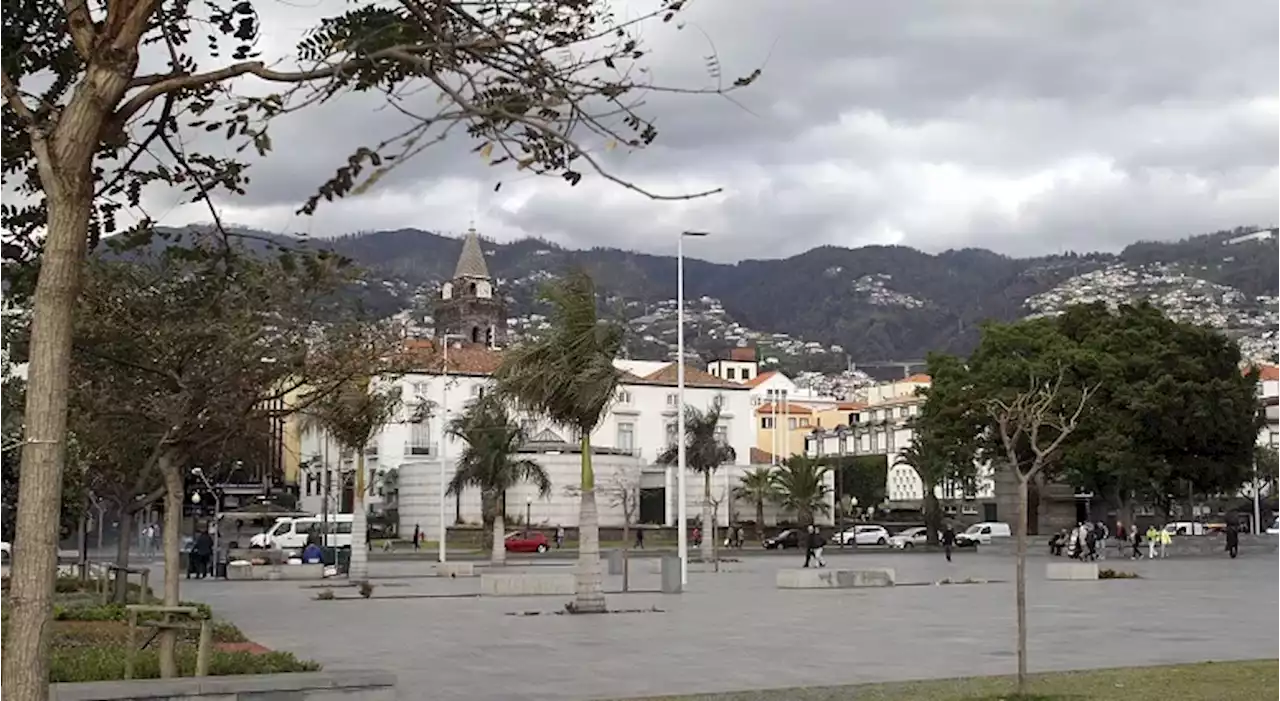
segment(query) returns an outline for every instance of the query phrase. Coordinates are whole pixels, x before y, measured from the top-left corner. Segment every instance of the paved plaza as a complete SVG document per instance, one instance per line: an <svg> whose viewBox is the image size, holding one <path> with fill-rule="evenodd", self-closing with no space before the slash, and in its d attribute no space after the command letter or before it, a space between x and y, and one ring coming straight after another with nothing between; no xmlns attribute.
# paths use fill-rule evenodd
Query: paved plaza
<svg viewBox="0 0 1280 701"><path fill-rule="evenodd" d="M552 615L569 597L475 598L479 578L451 580L425 577L431 566L421 562L375 562L370 569L378 584L372 600L316 601L314 583L184 581L183 599L204 600L261 644L321 662L328 669L381 669L397 673L401 699L593 699L1012 673L1014 668L1013 558L963 553L948 565L939 553L830 555L829 567L894 567L900 583L970 579L1007 580L1003 583L848 590L776 590L775 571L798 565L802 557L754 557L723 565L720 574L694 564L685 594L632 593L610 595L610 609L662 609L662 613L623 613L599 616ZM1100 564L1139 573L1142 580L1052 583L1044 580L1045 557L1029 560L1030 666L1035 671L1277 657L1280 653L1276 623L1279 614L1276 555L1237 558L1193 558L1150 562L1108 561ZM632 587L656 591L660 583L656 561L633 561ZM563 561L510 571L564 572L572 564ZM606 590L620 590L621 577L606 577ZM538 616L506 615L537 610Z"/></svg>

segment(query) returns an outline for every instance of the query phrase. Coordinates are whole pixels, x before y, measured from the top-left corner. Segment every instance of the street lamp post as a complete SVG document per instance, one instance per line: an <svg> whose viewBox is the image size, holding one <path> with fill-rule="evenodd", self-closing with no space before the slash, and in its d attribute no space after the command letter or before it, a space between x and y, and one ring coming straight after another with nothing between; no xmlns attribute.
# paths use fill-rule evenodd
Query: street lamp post
<svg viewBox="0 0 1280 701"><path fill-rule="evenodd" d="M446 470L448 449L446 433L448 429L448 391L450 379L448 361L450 340L463 340L462 335L445 333L441 336L442 351L442 378L441 427L439 434L439 467L438 542L438 561L442 563L447 562L447 527L445 515L446 511L447 481Z"/></svg>
<svg viewBox="0 0 1280 701"><path fill-rule="evenodd" d="M677 263L677 368L678 401L677 434L678 551L680 560L681 578L682 586L687 586L688 579L687 489L686 470L685 408L684 319L684 258L683 247L685 237L706 237L708 232L683 231L678 238Z"/></svg>
<svg viewBox="0 0 1280 701"><path fill-rule="evenodd" d="M533 500L531 496L527 496L526 499L526 509L525 530L527 535L531 530L531 505Z"/></svg>

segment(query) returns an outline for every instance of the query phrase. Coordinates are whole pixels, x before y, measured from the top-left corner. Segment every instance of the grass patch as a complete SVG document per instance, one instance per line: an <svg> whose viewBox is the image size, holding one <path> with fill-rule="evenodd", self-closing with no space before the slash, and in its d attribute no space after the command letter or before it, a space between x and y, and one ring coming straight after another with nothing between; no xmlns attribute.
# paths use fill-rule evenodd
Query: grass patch
<svg viewBox="0 0 1280 701"><path fill-rule="evenodd" d="M1099 570L1098 577L1100 580L1105 579L1135 579L1142 578L1137 573L1125 571L1116 570L1108 568L1103 568Z"/></svg>
<svg viewBox="0 0 1280 701"><path fill-rule="evenodd" d="M1012 677L987 677L831 687L813 687L684 696L656 697L650 701L749 701L1111 701L1218 701L1224 699L1275 699L1277 679L1275 659L1241 662L1212 662L1167 666L1109 669L1032 675L1028 696L1018 697L1014 694L1015 682Z"/></svg>
<svg viewBox="0 0 1280 701"><path fill-rule="evenodd" d="M127 608L118 604L98 604L97 596L67 582L60 584L55 595L50 656L50 682L106 681L122 679L128 642ZM181 602L198 609L200 616L212 620L212 640L215 645L210 655L210 675L258 674L315 671L321 669L317 663L297 659L292 653L241 649L218 649L223 645L238 645L243 648L248 641L245 635L232 623L214 619L210 606L197 602ZM194 675L198 638L198 630L179 631L178 650L178 666L182 676ZM136 654L134 678L159 678L159 665L156 640ZM140 626L137 644L145 643L155 630ZM143 618L160 616L147 613ZM6 602L0 611L8 611Z"/></svg>

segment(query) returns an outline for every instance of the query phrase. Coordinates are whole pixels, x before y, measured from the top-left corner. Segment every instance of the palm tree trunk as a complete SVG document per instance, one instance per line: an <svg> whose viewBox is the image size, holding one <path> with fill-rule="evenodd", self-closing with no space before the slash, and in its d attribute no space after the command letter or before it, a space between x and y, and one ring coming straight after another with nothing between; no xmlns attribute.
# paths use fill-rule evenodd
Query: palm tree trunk
<svg viewBox="0 0 1280 701"><path fill-rule="evenodd" d="M357 470L355 477L352 504L352 536L348 574L349 581L365 581L368 576L368 549L367 544L368 530L364 496L365 486L365 461L363 445L357 449Z"/></svg>
<svg viewBox="0 0 1280 701"><path fill-rule="evenodd" d="M711 489L712 472L709 470L703 473L704 481L704 489L701 518L702 522L702 540L700 546L700 554L703 562L710 562L714 560L715 525L713 520L714 516L712 508Z"/></svg>
<svg viewBox="0 0 1280 701"><path fill-rule="evenodd" d="M755 533L758 542L763 542L764 522L764 503L763 499L756 498L756 516Z"/></svg>
<svg viewBox="0 0 1280 701"><path fill-rule="evenodd" d="M504 566L506 561L505 558L505 520L502 508L495 512L492 529L491 552L491 564L495 566Z"/></svg>
<svg viewBox="0 0 1280 701"><path fill-rule="evenodd" d="M581 449L581 495L579 521L579 551L576 577L575 598L572 608L573 613L604 613L606 608L599 555L599 523L595 496L594 479L589 432L585 430L580 441Z"/></svg>
<svg viewBox="0 0 1280 701"><path fill-rule="evenodd" d="M936 485L928 481L922 480L924 489L923 497L924 507L924 519L926 527L926 544L938 546L941 523L939 504L936 492Z"/></svg>

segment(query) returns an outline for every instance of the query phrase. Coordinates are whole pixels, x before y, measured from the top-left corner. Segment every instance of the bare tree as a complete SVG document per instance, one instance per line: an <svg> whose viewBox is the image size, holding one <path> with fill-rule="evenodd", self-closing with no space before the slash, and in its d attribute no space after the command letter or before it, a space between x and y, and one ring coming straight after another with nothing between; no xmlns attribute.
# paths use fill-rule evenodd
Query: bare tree
<svg viewBox="0 0 1280 701"><path fill-rule="evenodd" d="M1032 376L1028 391L1015 392L1011 398L992 398L987 401L987 411L993 421L1005 453L1007 468L1016 475L1018 499L1016 523L1017 682L1019 695L1025 695L1027 670L1026 575L1026 550L1029 482L1042 473L1077 426L1081 416L1097 387L1086 387L1074 392L1063 387L1063 374L1061 370L1055 379L1047 381Z"/></svg>
<svg viewBox="0 0 1280 701"><path fill-rule="evenodd" d="M356 150L298 211L311 215L321 201L361 193L406 160L462 131L486 161L577 184L588 170L650 198L683 199L707 192L663 197L609 173L597 154L612 149L643 149L658 136L653 123L637 113L646 92L722 94L750 83L756 74L722 85L717 62L711 61L716 84L708 88L660 87L649 82L637 29L652 20L671 21L685 0L663 0L634 19L616 19L607 3L558 0L537 3L460 0L347 3L339 15L322 18L299 44L293 65L274 69L254 56L260 18L252 1L191 3L181 0L26 0L7 7L3 17L3 167L17 193L3 208L4 256L30 264L20 292L34 296L22 471L42 478L21 481L15 539L25 554L14 562L9 626L14 630L3 660L7 691L19 701L47 698L48 651L58 513L66 451L67 401L74 310L80 295L85 254L102 235L115 232L115 217L123 210L138 211L144 189L151 184L176 189L210 205L210 216L222 229L213 193L241 194L247 181L244 164L226 156L196 153L182 140L183 133L217 132L263 155L271 149L266 120L356 91L377 91L407 120L408 128ZM279 90L240 99L232 91L248 78ZM226 52L232 58L218 66L201 65L190 45L204 46L207 38L216 61ZM154 72L139 70L148 51L164 66ZM133 230L146 238L154 224L147 218Z"/></svg>

